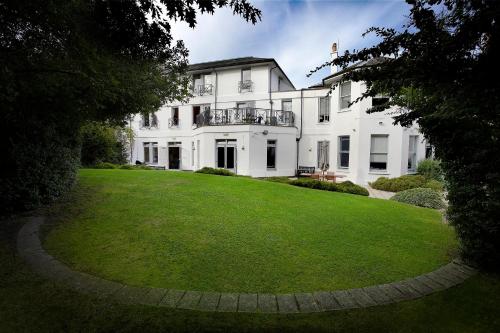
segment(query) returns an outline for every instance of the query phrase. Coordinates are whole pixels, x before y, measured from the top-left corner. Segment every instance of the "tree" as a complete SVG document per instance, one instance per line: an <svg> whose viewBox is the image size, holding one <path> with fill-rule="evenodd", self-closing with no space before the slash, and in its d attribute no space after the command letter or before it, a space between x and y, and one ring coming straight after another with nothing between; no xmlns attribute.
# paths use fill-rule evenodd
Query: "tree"
<svg viewBox="0 0 500 333"><path fill-rule="evenodd" d="M111 126L105 123L99 122L88 122L82 126L80 131L81 135L81 164L85 166L92 166L102 162L106 162L116 164L124 164L127 160L127 155L124 128L119 126Z"/></svg>
<svg viewBox="0 0 500 333"><path fill-rule="evenodd" d="M78 129L85 121L92 120L121 124L132 114L153 112L168 101L185 100L189 93L189 81L186 75L188 51L181 41L175 42L170 33L170 20L183 20L195 28L197 11L212 14L217 7L231 7L234 13L253 23L259 21L261 13L245 0L149 0L127 1L103 0L52 0L42 1L20 0L1 0L0 5L0 100L2 119L0 126L0 142L3 172L0 176L0 201L4 213L30 208L52 200L67 191L74 182L79 161Z"/></svg>
<svg viewBox="0 0 500 333"><path fill-rule="evenodd" d="M356 102L364 98L382 94L391 97L384 105L374 107L368 112L379 112L394 106L399 110L393 121L404 126L417 122L422 132L436 149L436 156L441 160L447 183L449 206L448 217L456 229L460 239L463 258L488 269L498 269L500 256L500 144L500 86L499 82L500 36L500 2L481 0L406 0L411 6L409 22L401 31L389 28L371 28L365 33L374 33L382 39L378 45L347 53L335 60L324 64L310 73L330 64L338 65L347 72L343 80L365 81L368 89ZM347 70L347 65L356 63L355 70Z"/></svg>

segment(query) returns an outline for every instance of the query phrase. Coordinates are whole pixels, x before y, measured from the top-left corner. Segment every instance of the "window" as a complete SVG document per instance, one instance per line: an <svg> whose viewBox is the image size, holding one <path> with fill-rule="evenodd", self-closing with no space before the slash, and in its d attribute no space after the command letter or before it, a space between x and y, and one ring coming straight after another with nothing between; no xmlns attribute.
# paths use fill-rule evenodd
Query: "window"
<svg viewBox="0 0 500 333"><path fill-rule="evenodd" d="M158 121L157 117L155 113L151 113L153 114L143 114L141 117L141 127L148 128L154 127L158 127Z"/></svg>
<svg viewBox="0 0 500 333"><path fill-rule="evenodd" d="M275 169L276 167L276 140L268 140L267 143L267 169Z"/></svg>
<svg viewBox="0 0 500 333"><path fill-rule="evenodd" d="M320 123L329 122L330 110L330 98L331 97L328 96L324 97L320 97L319 100L319 118L318 120Z"/></svg>
<svg viewBox="0 0 500 333"><path fill-rule="evenodd" d="M198 93L200 88L203 87L204 83L204 76L200 74L194 74L193 77L193 91L196 93Z"/></svg>
<svg viewBox="0 0 500 333"><path fill-rule="evenodd" d="M197 117L200 113L201 107L199 106L193 106L193 110L192 108L193 114L193 118L192 123L195 124L196 124Z"/></svg>
<svg viewBox="0 0 500 333"><path fill-rule="evenodd" d="M370 158L370 170L377 171L383 171L387 170L388 150L388 135L371 135Z"/></svg>
<svg viewBox="0 0 500 333"><path fill-rule="evenodd" d="M317 167L322 170L328 170L329 166L329 141L318 141L318 154Z"/></svg>
<svg viewBox="0 0 500 333"><path fill-rule="evenodd" d="M281 124L290 125L293 123L292 118L293 117L292 110L292 100L282 100L282 105L281 107L283 112L281 113L281 117L278 117L278 120Z"/></svg>
<svg viewBox="0 0 500 333"><path fill-rule="evenodd" d="M351 83L352 82L348 81L340 84L340 110L344 110L349 108L349 104L351 101Z"/></svg>
<svg viewBox="0 0 500 333"><path fill-rule="evenodd" d="M172 107L171 110L171 118L169 121L169 125L170 127L174 127L179 126L179 108L177 107Z"/></svg>
<svg viewBox="0 0 500 333"><path fill-rule="evenodd" d="M249 68L243 68L241 72L241 81L250 81L251 79L251 69Z"/></svg>
<svg viewBox="0 0 500 333"><path fill-rule="evenodd" d="M154 164L158 163L158 143L156 142L145 142L144 144L143 142L144 159L144 163L150 163Z"/></svg>
<svg viewBox="0 0 500 333"><path fill-rule="evenodd" d="M428 143L426 143L425 150L425 158L428 159L433 158L433 147Z"/></svg>
<svg viewBox="0 0 500 333"><path fill-rule="evenodd" d="M417 135L410 135L409 138L408 159L408 171L412 171L412 172L416 171L416 165L417 151L416 153L418 137Z"/></svg>
<svg viewBox="0 0 500 333"><path fill-rule="evenodd" d="M372 106L378 106L386 104L388 101L389 103L389 99L388 97L380 96L376 96L372 98Z"/></svg>
<svg viewBox="0 0 500 333"><path fill-rule="evenodd" d="M338 167L341 168L349 168L349 159L350 141L350 137L348 136L339 136L338 155Z"/></svg>
<svg viewBox="0 0 500 333"><path fill-rule="evenodd" d="M282 110L285 111L292 111L292 100L282 100Z"/></svg>
<svg viewBox="0 0 500 333"><path fill-rule="evenodd" d="M251 68L245 68L241 70L241 79L239 83L239 92L251 92L252 90L251 72Z"/></svg>

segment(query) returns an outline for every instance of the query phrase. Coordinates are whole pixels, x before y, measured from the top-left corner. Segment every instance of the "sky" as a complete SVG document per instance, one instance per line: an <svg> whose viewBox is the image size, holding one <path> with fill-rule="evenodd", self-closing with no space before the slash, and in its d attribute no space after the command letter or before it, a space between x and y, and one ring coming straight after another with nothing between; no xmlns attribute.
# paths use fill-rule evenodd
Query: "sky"
<svg viewBox="0 0 500 333"><path fill-rule="evenodd" d="M174 38L183 40L190 51L189 62L194 63L248 56L275 58L297 88L307 87L321 81L321 79L331 72L326 68L307 79L306 74L312 69L330 59L331 43L338 42L340 54L345 51L373 45L377 40L374 36L362 38L362 33L372 26L390 27L400 29L408 20L409 8L403 1L391 0L351 0L310 0L296 1L274 0L250 0L254 5L262 11L262 20L255 25L248 23L240 17L232 14L231 10L225 8L217 10L213 16L208 14L197 16L198 24L193 30L182 22L172 23L172 33Z"/></svg>

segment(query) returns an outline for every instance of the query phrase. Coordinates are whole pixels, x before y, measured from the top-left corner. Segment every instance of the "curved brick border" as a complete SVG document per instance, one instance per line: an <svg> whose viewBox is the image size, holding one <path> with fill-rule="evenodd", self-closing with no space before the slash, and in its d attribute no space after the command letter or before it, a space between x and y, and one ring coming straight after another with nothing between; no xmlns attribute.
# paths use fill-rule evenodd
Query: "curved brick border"
<svg viewBox="0 0 500 333"><path fill-rule="evenodd" d="M189 291L146 287L142 288L129 286L72 270L47 253L42 247L39 235L40 226L44 221L44 217L34 217L22 227L18 234L17 247L19 255L31 266L34 271L47 278L62 283L72 289L82 292L108 298L120 303L164 306L174 308L208 311L229 312L295 313L306 313L369 307L379 305L415 299L446 289L461 283L476 273L474 269L458 261L450 263L432 272L397 282L361 288L328 292L282 294L256 294Z"/></svg>

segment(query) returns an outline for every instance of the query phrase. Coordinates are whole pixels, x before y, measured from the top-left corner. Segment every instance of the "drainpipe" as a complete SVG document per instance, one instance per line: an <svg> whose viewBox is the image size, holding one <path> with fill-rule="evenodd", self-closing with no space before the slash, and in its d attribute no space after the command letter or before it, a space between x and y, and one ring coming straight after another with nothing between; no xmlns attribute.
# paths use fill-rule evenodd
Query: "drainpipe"
<svg viewBox="0 0 500 333"><path fill-rule="evenodd" d="M214 67L215 77L215 81L216 85L214 95L214 110L218 109L217 108L217 102L218 86L218 73L216 69Z"/></svg>
<svg viewBox="0 0 500 333"><path fill-rule="evenodd" d="M297 149L296 156L296 170L298 170L299 164L299 143L301 139L302 135L303 113L303 100L304 102L303 94L304 88L301 88L300 100L301 102L300 117L300 121L299 136L296 140L296 151Z"/></svg>

